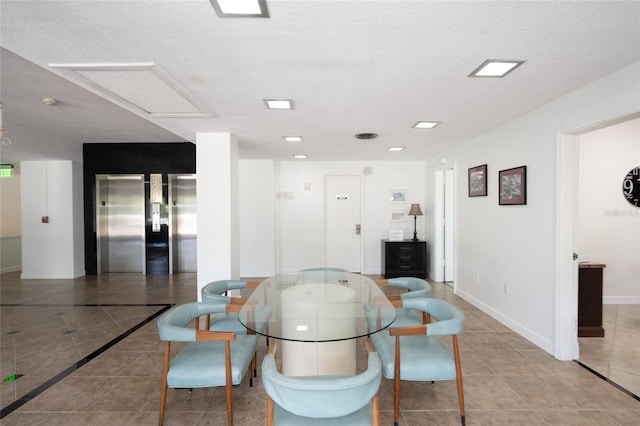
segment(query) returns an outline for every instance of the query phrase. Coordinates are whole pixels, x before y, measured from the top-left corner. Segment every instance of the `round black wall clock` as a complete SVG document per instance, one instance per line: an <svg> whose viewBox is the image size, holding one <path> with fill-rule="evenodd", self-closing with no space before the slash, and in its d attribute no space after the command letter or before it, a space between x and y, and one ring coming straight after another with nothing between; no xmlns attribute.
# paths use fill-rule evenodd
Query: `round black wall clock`
<svg viewBox="0 0 640 426"><path fill-rule="evenodd" d="M628 202L637 207L640 207L640 166L639 166L632 169L625 177L622 184L622 188L624 197L626 198Z"/></svg>

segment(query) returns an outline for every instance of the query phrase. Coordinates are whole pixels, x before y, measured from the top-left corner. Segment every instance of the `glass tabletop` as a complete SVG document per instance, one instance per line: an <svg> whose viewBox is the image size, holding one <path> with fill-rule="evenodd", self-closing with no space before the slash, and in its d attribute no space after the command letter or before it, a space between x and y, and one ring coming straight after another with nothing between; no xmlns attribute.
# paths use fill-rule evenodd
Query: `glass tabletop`
<svg viewBox="0 0 640 426"><path fill-rule="evenodd" d="M277 275L262 281L246 301L239 315L240 321L246 328L259 334L278 339L303 342L326 342L352 339L372 334L388 327L395 320L396 310L375 282L368 277L358 274L333 271L308 271L290 275Z"/></svg>

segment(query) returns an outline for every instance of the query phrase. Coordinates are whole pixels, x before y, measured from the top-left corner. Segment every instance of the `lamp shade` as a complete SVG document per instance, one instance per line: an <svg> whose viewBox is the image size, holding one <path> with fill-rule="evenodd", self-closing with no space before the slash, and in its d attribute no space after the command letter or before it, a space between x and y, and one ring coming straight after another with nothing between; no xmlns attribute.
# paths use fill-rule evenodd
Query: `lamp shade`
<svg viewBox="0 0 640 426"><path fill-rule="evenodd" d="M417 216L418 215L423 215L419 204L412 204L410 210L408 214L411 215Z"/></svg>

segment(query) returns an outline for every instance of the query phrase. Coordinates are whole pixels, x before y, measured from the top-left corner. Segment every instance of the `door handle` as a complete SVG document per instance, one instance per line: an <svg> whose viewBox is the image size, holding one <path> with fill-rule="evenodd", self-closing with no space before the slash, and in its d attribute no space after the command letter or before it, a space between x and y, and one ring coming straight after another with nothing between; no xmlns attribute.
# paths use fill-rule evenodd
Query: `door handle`
<svg viewBox="0 0 640 426"><path fill-rule="evenodd" d="M355 233L356 235L360 235L361 233L361 224L356 224L355 227Z"/></svg>
<svg viewBox="0 0 640 426"><path fill-rule="evenodd" d="M573 253L573 259L575 262L578 258L580 256L576 253Z"/></svg>

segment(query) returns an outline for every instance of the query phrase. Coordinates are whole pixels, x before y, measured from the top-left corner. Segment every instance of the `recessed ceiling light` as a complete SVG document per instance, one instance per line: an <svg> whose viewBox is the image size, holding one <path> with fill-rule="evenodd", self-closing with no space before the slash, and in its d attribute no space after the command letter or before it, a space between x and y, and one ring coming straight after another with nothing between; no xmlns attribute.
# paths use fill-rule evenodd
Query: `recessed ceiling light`
<svg viewBox="0 0 640 426"><path fill-rule="evenodd" d="M503 77L525 62L521 60L486 60L469 75L469 77Z"/></svg>
<svg viewBox="0 0 640 426"><path fill-rule="evenodd" d="M299 159L306 159L307 157L307 155L303 154L297 154L292 156L294 157L292 158Z"/></svg>
<svg viewBox="0 0 640 426"><path fill-rule="evenodd" d="M265 0L210 0L212 5L218 16L222 18L235 17L262 17L266 18L269 17Z"/></svg>
<svg viewBox="0 0 640 426"><path fill-rule="evenodd" d="M377 138L378 136L378 134L374 133L358 133L360 134L355 134L354 137L356 138L365 140Z"/></svg>
<svg viewBox="0 0 640 426"><path fill-rule="evenodd" d="M301 136L283 136L284 140L288 142L301 142L303 141L303 137Z"/></svg>
<svg viewBox="0 0 640 426"><path fill-rule="evenodd" d="M293 101L288 99L264 99L263 101L268 109L272 109L287 110L293 109Z"/></svg>
<svg viewBox="0 0 640 426"><path fill-rule="evenodd" d="M405 147L389 147L387 150L391 152L396 152L401 151L405 149Z"/></svg>
<svg viewBox="0 0 640 426"><path fill-rule="evenodd" d="M413 128L422 129L430 129L435 127L440 124L440 122L426 121L419 121L412 126Z"/></svg>

